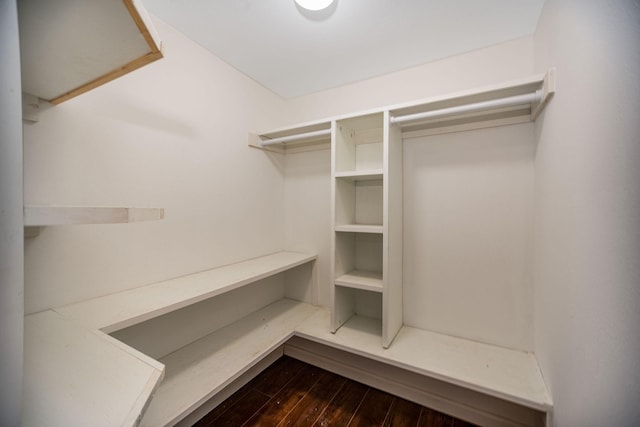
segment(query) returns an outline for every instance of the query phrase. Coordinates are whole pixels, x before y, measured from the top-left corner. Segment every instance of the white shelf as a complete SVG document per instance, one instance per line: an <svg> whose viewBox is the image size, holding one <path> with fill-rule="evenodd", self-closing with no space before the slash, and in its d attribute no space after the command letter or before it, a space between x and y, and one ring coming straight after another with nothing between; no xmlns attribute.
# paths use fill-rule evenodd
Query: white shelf
<svg viewBox="0 0 640 427"><path fill-rule="evenodd" d="M352 181L360 181L383 180L383 170L363 170L361 171L350 171L336 172L334 176L338 179L346 179Z"/></svg>
<svg viewBox="0 0 640 427"><path fill-rule="evenodd" d="M50 310L25 317L24 397L23 426L96 426L100 425L135 426L139 416L163 375L164 368L162 364L98 331L91 331Z"/></svg>
<svg viewBox="0 0 640 427"><path fill-rule="evenodd" d="M335 225L335 232L347 232L362 233L366 233L383 234L383 225L373 225L351 224L346 224L344 225Z"/></svg>
<svg viewBox="0 0 640 427"><path fill-rule="evenodd" d="M161 359L166 366L166 375L143 417L140 426L173 425L209 399L290 338L298 325L320 309L307 304L285 299L268 306Z"/></svg>
<svg viewBox="0 0 640 427"><path fill-rule="evenodd" d="M125 0L121 2L88 2L84 0L68 0L63 3L44 0L21 0L18 4L22 70L22 88L24 92L57 104L101 85L162 57L160 40L153 27L151 20L139 0Z"/></svg>
<svg viewBox="0 0 640 427"><path fill-rule="evenodd" d="M293 128L285 128L257 134L253 133L249 133L248 140L248 145L252 147L274 152L283 153L291 153L326 149L330 147L331 143L331 131L332 125L331 121L321 121L302 124ZM284 142L273 143L280 140Z"/></svg>
<svg viewBox="0 0 640 427"><path fill-rule="evenodd" d="M309 318L297 328L296 335L314 341L447 382L541 411L547 412L552 409L552 402L545 385L535 356L531 353L518 351L405 326L401 328L390 347L384 350L380 345L380 320L356 316L352 316L334 335L328 331L330 313L323 309Z"/></svg>
<svg viewBox="0 0 640 427"><path fill-rule="evenodd" d="M352 288L376 292L383 292L383 282L382 273L354 270L335 279L335 285Z"/></svg>
<svg viewBox="0 0 640 427"><path fill-rule="evenodd" d="M31 227L67 225L84 224L111 224L161 220L164 216L164 209L160 208L107 207L83 206L48 206L28 205L24 207L24 227Z"/></svg>
<svg viewBox="0 0 640 427"><path fill-rule="evenodd" d="M314 260L317 256L292 252L279 252L273 254L161 282L63 307L55 310L66 316L78 320L91 329L99 329L108 333L121 329L238 288Z"/></svg>

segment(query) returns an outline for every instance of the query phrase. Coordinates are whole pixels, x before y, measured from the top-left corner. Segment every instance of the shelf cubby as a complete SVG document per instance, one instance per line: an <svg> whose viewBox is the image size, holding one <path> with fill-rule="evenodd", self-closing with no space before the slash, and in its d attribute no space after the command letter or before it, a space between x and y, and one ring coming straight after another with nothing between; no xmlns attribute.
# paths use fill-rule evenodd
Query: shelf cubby
<svg viewBox="0 0 640 427"><path fill-rule="evenodd" d="M376 113L374 114L345 119L337 121L335 141L336 156L335 167L336 173L340 172L382 170L383 166L383 113Z"/></svg>
<svg viewBox="0 0 640 427"><path fill-rule="evenodd" d="M337 226L350 224L359 225L375 225L382 226L383 222L383 182L381 174L378 179L368 179L336 178L335 219Z"/></svg>

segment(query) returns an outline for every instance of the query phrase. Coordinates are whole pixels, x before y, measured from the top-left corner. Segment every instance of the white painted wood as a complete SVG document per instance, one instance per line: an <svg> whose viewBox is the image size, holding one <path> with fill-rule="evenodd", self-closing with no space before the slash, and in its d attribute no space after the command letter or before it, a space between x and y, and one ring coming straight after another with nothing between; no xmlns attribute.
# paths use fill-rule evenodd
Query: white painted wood
<svg viewBox="0 0 640 427"><path fill-rule="evenodd" d="M531 121L535 121L544 109L555 93L556 85L556 72L555 68L550 68L545 75L541 90L542 90L542 98L540 102L536 104L532 107L531 117Z"/></svg>
<svg viewBox="0 0 640 427"><path fill-rule="evenodd" d="M56 100L112 73L124 74L123 70L136 61L151 62L144 58L158 53L160 44L158 36L140 1L110 2L88 2L80 0L68 0L64 2L52 2L40 0L19 1L20 34L22 65L22 80L24 92L49 100ZM147 27L141 29L138 24Z"/></svg>
<svg viewBox="0 0 640 427"><path fill-rule="evenodd" d="M383 261L383 245L384 237L382 234L360 233L355 233L355 251L354 255L355 263L355 269L365 271L382 273L384 264Z"/></svg>
<svg viewBox="0 0 640 427"><path fill-rule="evenodd" d="M334 334L328 332L327 327L330 314L327 310L320 310L297 328L295 335L331 346L430 377L473 390L530 408L546 412L552 409L552 402L546 388L535 356L531 353L518 351L405 326L400 329L392 345L387 350L380 347L380 322L355 315Z"/></svg>
<svg viewBox="0 0 640 427"><path fill-rule="evenodd" d="M249 313L254 312L285 297L283 272L218 295L114 332L109 335L155 359L159 359L220 329L240 320ZM306 267L307 264L296 268Z"/></svg>
<svg viewBox="0 0 640 427"><path fill-rule="evenodd" d="M365 233L381 234L383 233L383 229L382 225L374 225L352 224L347 224L343 225L335 225L335 232Z"/></svg>
<svg viewBox="0 0 640 427"><path fill-rule="evenodd" d="M319 309L307 304L284 299L252 314L239 321L169 355L160 361L166 365L166 376L153 399L141 422L141 426L158 426L176 423L232 382L291 337L299 324Z"/></svg>
<svg viewBox="0 0 640 427"><path fill-rule="evenodd" d="M372 225L382 225L383 219L383 201L382 180L374 180L370 179L364 180L348 178L348 179L336 178L336 197L335 216L336 224L341 225L349 224Z"/></svg>
<svg viewBox="0 0 640 427"><path fill-rule="evenodd" d="M319 305L318 300L319 283L318 262L314 261L296 267L283 272L284 278L284 297L295 300L312 304L313 305Z"/></svg>
<svg viewBox="0 0 640 427"><path fill-rule="evenodd" d="M431 128L424 126L420 126L415 129L409 128L405 128L402 132L403 141L410 139L455 132L462 132L472 130L490 128L530 122L530 115L528 112L522 115L518 115L511 117L492 119L485 117L482 121L458 124L459 120L454 120L444 123L439 123Z"/></svg>
<svg viewBox="0 0 640 427"><path fill-rule="evenodd" d="M360 224L383 225L383 180L376 181L372 180L366 181L357 181L354 183L355 191L355 198L354 202L355 208L355 212L354 223Z"/></svg>
<svg viewBox="0 0 640 427"><path fill-rule="evenodd" d="M376 292L383 292L383 286L382 273L376 272L357 270L353 270L340 276L335 279L335 284L340 286Z"/></svg>
<svg viewBox="0 0 640 427"><path fill-rule="evenodd" d="M336 172L351 171L356 170L356 157L355 132L344 122L336 122L336 130L333 135L334 135L333 143L335 146L335 154L332 158L332 162L335 166L334 177Z"/></svg>
<svg viewBox="0 0 640 427"><path fill-rule="evenodd" d="M380 142L368 143L361 143L355 146L356 158L356 163L355 167L357 171L362 170L368 170L382 168L383 166L383 145L381 141Z"/></svg>
<svg viewBox="0 0 640 427"><path fill-rule="evenodd" d="M544 413L539 411L499 399L487 395L415 373L407 370L295 336L285 343L285 355L295 358L416 403L473 423L478 425L494 427L509 427L522 426L539 427L544 420Z"/></svg>
<svg viewBox="0 0 640 427"><path fill-rule="evenodd" d="M334 224L333 231L334 245L333 294L331 331L335 332L340 326L357 314L379 319L383 318L382 307L384 253L383 249L386 212L385 197L385 162L383 114L376 113L359 117L353 117L336 122L338 127L332 159L332 178L333 192L332 208Z"/></svg>
<svg viewBox="0 0 640 427"><path fill-rule="evenodd" d="M164 209L160 208L105 207L81 206L46 206L28 205L24 207L24 226L44 226L68 225L81 224L101 224L124 223L159 220L164 218Z"/></svg>
<svg viewBox="0 0 640 427"><path fill-rule="evenodd" d="M403 183L403 142L400 127L391 125L389 113L387 110L384 116L384 152L385 156L384 173L384 213L383 262L383 288L382 317L383 321L382 344L384 348L388 348L403 323Z"/></svg>
<svg viewBox="0 0 640 427"><path fill-rule="evenodd" d="M137 424L138 418L163 375L164 366L139 352L123 345L110 337L98 331L89 330L51 310L25 317L24 402L22 426L81 426L133 426Z"/></svg>
<svg viewBox="0 0 640 427"><path fill-rule="evenodd" d="M376 169L372 170L365 170L351 171L335 172L335 178L338 178L342 180L362 181L377 180L382 180L383 176L383 171L380 169Z"/></svg>
<svg viewBox="0 0 640 427"><path fill-rule="evenodd" d="M382 166L382 128L379 123L375 124L376 116L388 111L395 115L412 114L438 108L447 108L504 97L513 96L529 93L539 89L543 89L543 102L524 108L500 108L485 112L457 115L455 121L450 118L425 121L423 130L426 135L487 127L481 123L489 121L489 126L518 123L535 120L551 98L555 90L555 70L551 68L548 72L510 81L462 91L387 106L382 109L378 108L340 115L291 127L280 128L276 131L260 133L263 135L284 135L298 132L302 129L318 129L332 121L337 121L338 130L332 138L336 145L341 159L352 159L345 164L340 163L336 173L364 168L364 166L356 167L355 148L361 144L380 143L377 157L380 170ZM420 132L420 126L403 126L404 137L414 137L413 132ZM355 153L347 155L342 149L351 147ZM254 146L261 145L255 142L248 144Z"/></svg>
<svg viewBox="0 0 640 427"><path fill-rule="evenodd" d="M314 260L317 256L290 252L279 252L273 254L150 285L62 307L55 310L64 315L77 320L92 329L99 329L109 333L221 294Z"/></svg>
<svg viewBox="0 0 640 427"><path fill-rule="evenodd" d="M375 320L382 325L382 302L383 294L379 292L374 292L357 289L351 289L355 296L355 315L358 317L364 317Z"/></svg>
<svg viewBox="0 0 640 427"><path fill-rule="evenodd" d="M291 153L329 148L331 137L331 121L323 121L304 124L291 128L286 128L257 134L253 133L249 133L249 146L260 149L282 153Z"/></svg>
<svg viewBox="0 0 640 427"><path fill-rule="evenodd" d="M336 226L356 223L355 217L356 215L356 203L355 201L356 197L355 193L356 189L354 181L347 181L339 179L335 179L335 208L334 219Z"/></svg>
<svg viewBox="0 0 640 427"><path fill-rule="evenodd" d="M356 296L354 290L355 289L338 286L332 286L334 297L333 305L331 315L332 316L331 323L331 332L334 333L355 314L356 306Z"/></svg>
<svg viewBox="0 0 640 427"><path fill-rule="evenodd" d="M432 110L404 115L390 117L390 123L393 124L403 125L417 123L424 120L428 120L437 119L445 117L453 117L457 115L473 113L481 111L489 111L502 108L517 107L528 105L537 104L542 101L542 90L539 89L533 92L502 98L492 99L475 103L466 103L458 106Z"/></svg>
<svg viewBox="0 0 640 427"><path fill-rule="evenodd" d="M355 268L355 262L353 259L353 248L355 241L349 234L335 232L336 222L336 211L337 183L336 174L340 173L338 165L338 158L342 158L341 154L344 149L342 141L342 128L336 121L332 121L331 148L331 153L330 166L331 170L330 181L330 213L329 246L329 300L331 317L330 320L330 330L333 334L338 329L343 322L341 314L345 317L352 315L346 312L349 308L343 304L343 300L339 299L339 294L334 285L335 278Z"/></svg>

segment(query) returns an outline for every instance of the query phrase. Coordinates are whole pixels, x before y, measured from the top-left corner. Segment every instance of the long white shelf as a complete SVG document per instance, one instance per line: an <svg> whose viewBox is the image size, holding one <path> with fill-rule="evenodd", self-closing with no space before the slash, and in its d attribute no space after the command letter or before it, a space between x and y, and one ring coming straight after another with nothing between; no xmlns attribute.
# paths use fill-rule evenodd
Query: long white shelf
<svg viewBox="0 0 640 427"><path fill-rule="evenodd" d="M26 205L24 208L24 226L29 227L52 226L82 224L111 224L161 220L164 216L164 209L160 208L111 207L99 206L58 206L36 205Z"/></svg>
<svg viewBox="0 0 640 427"><path fill-rule="evenodd" d="M531 408L546 412L551 410L552 402L545 385L536 359L533 354L509 349L410 327L403 325L388 350L380 347L380 321L355 315L337 330L335 334L330 333L328 329L330 314L328 310L321 309L297 328L296 335L314 341L427 376L441 380Z"/></svg>
<svg viewBox="0 0 640 427"><path fill-rule="evenodd" d="M295 327L316 310L313 306L284 299L173 353L158 362L112 337L108 333L212 297L314 260L317 256L290 252L280 252L269 255L163 282L31 315L25 318L25 426L110 425L135 426L166 371L163 363L168 364L168 378L153 405L162 413L185 414L194 409L207 393L211 395L247 370L294 333ZM170 396L171 405L162 403L163 396ZM188 404L177 409L176 404L186 400ZM178 388L180 397L171 394ZM155 410L150 410L151 417L155 417ZM200 384L192 378L202 378Z"/></svg>
<svg viewBox="0 0 640 427"><path fill-rule="evenodd" d="M335 232L347 232L364 233L383 234L383 225L373 225L351 224L347 224L343 225L335 225Z"/></svg>
<svg viewBox="0 0 640 427"><path fill-rule="evenodd" d="M285 128L257 134L249 132L248 145L259 149L281 153L290 153L325 149L329 148L331 139L331 120L326 121L312 122L299 125L294 128Z"/></svg>
<svg viewBox="0 0 640 427"><path fill-rule="evenodd" d="M163 376L164 368L162 364L98 331L88 330L81 325L70 321L54 311L49 310L25 317L24 374L24 404L22 425L26 427L49 426L135 426L139 416Z"/></svg>
<svg viewBox="0 0 640 427"><path fill-rule="evenodd" d="M91 329L98 329L108 333L136 324L238 288L314 260L317 256L292 252L279 252L273 254L161 282L63 307L56 309L59 313L79 321Z"/></svg>
<svg viewBox="0 0 640 427"><path fill-rule="evenodd" d="M166 365L165 379L159 387L141 421L140 425L154 427L164 425L174 425L213 396L290 338L299 324L316 312L319 308L292 300L284 299L270 305L159 360Z"/></svg>
<svg viewBox="0 0 640 427"><path fill-rule="evenodd" d="M376 292L383 292L383 282L382 273L357 270L356 269L335 279L335 285L352 288Z"/></svg>

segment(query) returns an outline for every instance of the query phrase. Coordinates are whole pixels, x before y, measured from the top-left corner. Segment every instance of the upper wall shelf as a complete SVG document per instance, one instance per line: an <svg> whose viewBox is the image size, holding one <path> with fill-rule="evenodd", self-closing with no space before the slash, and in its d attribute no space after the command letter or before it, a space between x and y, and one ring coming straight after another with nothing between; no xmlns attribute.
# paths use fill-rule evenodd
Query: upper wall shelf
<svg viewBox="0 0 640 427"><path fill-rule="evenodd" d="M24 215L25 237L36 237L39 233L39 227L50 226L85 224L107 224L124 223L159 220L164 218L164 209L160 208L105 207L77 206L42 206L28 205L24 207Z"/></svg>
<svg viewBox="0 0 640 427"><path fill-rule="evenodd" d="M555 69L550 69L546 74L491 87L434 98L390 108L391 124L401 127L403 138L419 137L429 135L535 121L555 93Z"/></svg>
<svg viewBox="0 0 640 427"><path fill-rule="evenodd" d="M249 145L261 149L282 153L294 153L300 151L328 148L331 143L331 124L335 122L362 116L372 116L388 110L391 124L400 128L404 139L430 135L535 121L555 93L555 69L552 68L545 73L515 81L483 88L445 95L408 103L395 105L363 112L335 117L321 121L258 134L249 134Z"/></svg>
<svg viewBox="0 0 640 427"><path fill-rule="evenodd" d="M18 4L20 35L23 92L48 101L54 104L58 104L128 73L162 57L160 40L140 0L102 1L68 0L63 2L44 0L20 0Z"/></svg>
<svg viewBox="0 0 640 427"><path fill-rule="evenodd" d="M292 128L287 128L259 134L249 134L249 146L279 153L288 153L315 150L329 148L331 141L331 121L322 121L313 123L305 124Z"/></svg>

